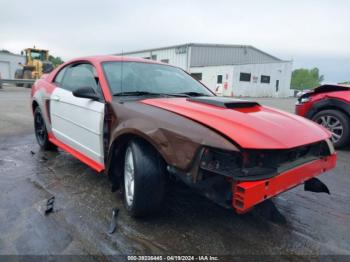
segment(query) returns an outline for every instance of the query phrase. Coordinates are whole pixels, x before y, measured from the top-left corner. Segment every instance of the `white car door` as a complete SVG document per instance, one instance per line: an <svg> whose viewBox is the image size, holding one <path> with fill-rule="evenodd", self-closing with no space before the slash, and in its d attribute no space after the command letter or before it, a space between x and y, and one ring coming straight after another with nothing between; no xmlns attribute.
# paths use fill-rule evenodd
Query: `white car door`
<svg viewBox="0 0 350 262"><path fill-rule="evenodd" d="M105 106L100 86L96 83L95 71L92 65L88 64L77 64L64 69L60 80L56 82L57 86L51 96L50 106L50 110L52 129L54 136L61 142L69 146L84 155L104 166L103 134L104 114ZM75 97L72 92L76 89L83 87L92 87L101 97L101 101L95 101L91 99ZM59 74L57 78L61 76Z"/></svg>

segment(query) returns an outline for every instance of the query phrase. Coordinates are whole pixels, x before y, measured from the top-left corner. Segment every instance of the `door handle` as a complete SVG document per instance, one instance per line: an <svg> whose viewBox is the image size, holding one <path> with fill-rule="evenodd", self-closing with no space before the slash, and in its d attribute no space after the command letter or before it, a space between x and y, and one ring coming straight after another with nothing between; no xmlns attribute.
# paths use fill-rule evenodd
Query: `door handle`
<svg viewBox="0 0 350 262"><path fill-rule="evenodd" d="M52 95L51 98L51 100L56 101L60 101L60 97L56 95Z"/></svg>

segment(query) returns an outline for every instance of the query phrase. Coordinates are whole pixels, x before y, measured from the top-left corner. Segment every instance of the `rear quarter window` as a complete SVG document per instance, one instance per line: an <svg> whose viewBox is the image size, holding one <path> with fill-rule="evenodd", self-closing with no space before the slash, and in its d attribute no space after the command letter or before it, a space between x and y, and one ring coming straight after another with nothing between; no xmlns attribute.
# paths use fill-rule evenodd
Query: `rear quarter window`
<svg viewBox="0 0 350 262"><path fill-rule="evenodd" d="M67 67L64 67L64 68L60 70L58 74L56 76L54 80L54 84L55 83L59 85L61 85L65 74L66 70Z"/></svg>

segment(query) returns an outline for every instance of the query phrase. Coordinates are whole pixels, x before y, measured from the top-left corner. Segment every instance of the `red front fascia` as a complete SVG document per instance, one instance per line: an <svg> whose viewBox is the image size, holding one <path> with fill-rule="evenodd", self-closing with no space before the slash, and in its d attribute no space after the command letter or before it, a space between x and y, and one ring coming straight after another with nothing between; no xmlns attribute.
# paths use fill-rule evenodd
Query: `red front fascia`
<svg viewBox="0 0 350 262"><path fill-rule="evenodd" d="M263 201L277 195L305 182L311 178L319 175L335 167L336 165L336 154L331 155L322 159L313 161L297 167L280 174L272 178L258 181L244 182L239 182L234 184L232 190L233 195L232 204L237 213L244 213L250 210L254 206Z"/></svg>
<svg viewBox="0 0 350 262"><path fill-rule="evenodd" d="M307 113L310 109L312 105L313 104L309 102L305 102L307 103L297 104L295 107L295 112L297 115L305 117Z"/></svg>
<svg viewBox="0 0 350 262"><path fill-rule="evenodd" d="M90 167L98 172L102 172L105 168L103 164L99 163L94 160L93 160L87 156L86 156L74 149L67 145L56 139L52 133L50 133L48 134L49 138L49 141L68 153L69 153Z"/></svg>

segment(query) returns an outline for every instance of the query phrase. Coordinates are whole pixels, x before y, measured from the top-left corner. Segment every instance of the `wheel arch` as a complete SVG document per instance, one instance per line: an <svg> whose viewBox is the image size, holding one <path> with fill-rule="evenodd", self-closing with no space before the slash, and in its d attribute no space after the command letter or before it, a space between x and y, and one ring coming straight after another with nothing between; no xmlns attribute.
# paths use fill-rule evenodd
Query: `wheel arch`
<svg viewBox="0 0 350 262"><path fill-rule="evenodd" d="M32 103L32 110L33 114L35 110L39 105L39 103L35 100L33 100Z"/></svg>
<svg viewBox="0 0 350 262"><path fill-rule="evenodd" d="M338 110L342 112L348 117L350 118L350 104L345 102L341 100L332 98L333 99L327 99L316 102L308 112L306 115L306 116L308 119L312 119L318 112L325 110Z"/></svg>
<svg viewBox="0 0 350 262"><path fill-rule="evenodd" d="M113 185L119 182L119 178L122 174L121 173L123 169L123 156L127 147L128 143L133 140L137 140L141 141L151 147L159 156L167 164L166 158L163 153L159 150L157 148L151 141L141 134L133 132L126 132L114 138L110 145L109 150L108 156L106 160L106 173Z"/></svg>

